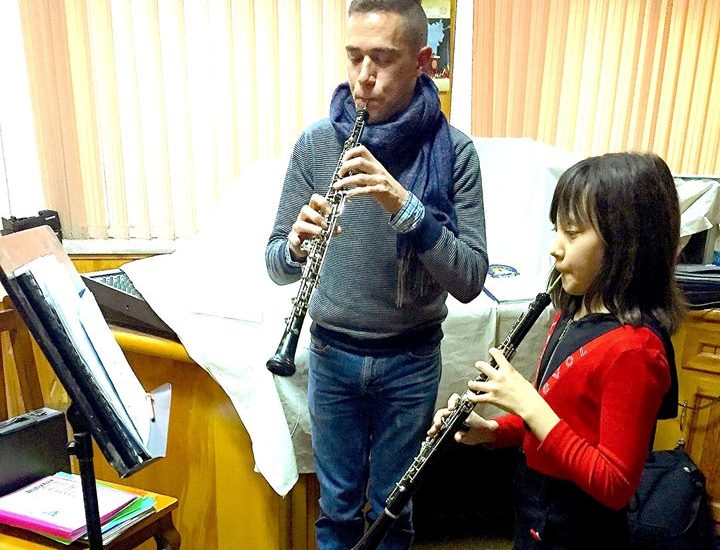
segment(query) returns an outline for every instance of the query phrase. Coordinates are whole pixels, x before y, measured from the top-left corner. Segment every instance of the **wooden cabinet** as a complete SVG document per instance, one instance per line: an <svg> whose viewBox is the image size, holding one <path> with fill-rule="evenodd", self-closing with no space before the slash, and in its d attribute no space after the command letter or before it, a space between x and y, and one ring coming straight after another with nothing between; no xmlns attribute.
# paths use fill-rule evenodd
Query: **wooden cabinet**
<svg viewBox="0 0 720 550"><path fill-rule="evenodd" d="M681 328L673 338L679 379L679 403L688 405L688 409L681 407L677 419L659 422L655 445L656 449L673 448L679 438L685 439L688 452L704 473L707 480L707 487L716 521L720 521L720 402L711 403L720 393L720 310L706 310L689 313Z"/></svg>

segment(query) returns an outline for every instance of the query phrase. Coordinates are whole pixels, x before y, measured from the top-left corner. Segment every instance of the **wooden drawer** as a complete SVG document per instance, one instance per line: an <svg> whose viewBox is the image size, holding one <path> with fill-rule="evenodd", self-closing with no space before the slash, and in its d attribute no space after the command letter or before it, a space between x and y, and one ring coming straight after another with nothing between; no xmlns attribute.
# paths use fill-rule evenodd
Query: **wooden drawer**
<svg viewBox="0 0 720 550"><path fill-rule="evenodd" d="M681 359L678 365L684 370L698 371L713 374L720 374L720 313L715 310L706 312L690 314L685 324L686 332Z"/></svg>

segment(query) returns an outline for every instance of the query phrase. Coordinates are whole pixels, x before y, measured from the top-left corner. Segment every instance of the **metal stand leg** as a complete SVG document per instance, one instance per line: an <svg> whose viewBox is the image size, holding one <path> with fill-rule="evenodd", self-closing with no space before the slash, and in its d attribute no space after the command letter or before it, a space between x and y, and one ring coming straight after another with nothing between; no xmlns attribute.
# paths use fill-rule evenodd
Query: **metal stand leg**
<svg viewBox="0 0 720 550"><path fill-rule="evenodd" d="M87 428L87 424L80 416L72 404L68 411L68 418L73 430L73 440L68 445L68 453L76 457L79 463L82 490L90 550L103 550L102 536L93 460L92 437Z"/></svg>

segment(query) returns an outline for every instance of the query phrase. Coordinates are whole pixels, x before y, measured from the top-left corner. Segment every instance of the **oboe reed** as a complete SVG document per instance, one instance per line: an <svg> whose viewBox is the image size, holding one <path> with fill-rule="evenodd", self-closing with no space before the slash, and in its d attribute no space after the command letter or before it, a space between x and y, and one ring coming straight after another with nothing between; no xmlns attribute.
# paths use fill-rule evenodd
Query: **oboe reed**
<svg viewBox="0 0 720 550"><path fill-rule="evenodd" d="M563 276L559 275L558 276L548 287L546 291L548 294L553 291L554 288L561 279L561 277Z"/></svg>

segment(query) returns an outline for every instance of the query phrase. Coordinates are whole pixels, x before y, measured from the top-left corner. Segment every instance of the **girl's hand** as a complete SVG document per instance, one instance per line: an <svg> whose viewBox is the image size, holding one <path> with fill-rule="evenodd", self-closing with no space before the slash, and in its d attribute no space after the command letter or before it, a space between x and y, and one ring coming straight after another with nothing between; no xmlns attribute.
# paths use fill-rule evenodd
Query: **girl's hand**
<svg viewBox="0 0 720 550"><path fill-rule="evenodd" d="M479 361L475 364L476 368L488 378L485 382L478 382L471 380L468 384L469 388L478 394L469 393L470 400L476 404L490 403L508 412L520 415L535 435L541 442L552 428L559 422L559 418L539 394L531 383L512 367L500 350L491 347L490 352L497 365L497 369L490 366L487 362Z"/></svg>
<svg viewBox="0 0 720 550"><path fill-rule="evenodd" d="M457 442L469 445L473 445L485 443L492 443L495 438L495 431L498 426L497 422L493 420L486 420L476 413L472 411L465 422L468 430L460 430L455 433L454 438ZM459 394L453 394L448 401L448 407L437 411L433 419L433 423L427 433L431 437L440 431L444 419L448 417L457 404L460 398Z"/></svg>
<svg viewBox="0 0 720 550"><path fill-rule="evenodd" d="M470 399L476 403L490 403L506 411L523 416L524 409L529 401L542 400L532 384L516 371L503 355L501 351L496 348L492 348L488 351L497 364L497 370L484 361L479 361L474 364L476 368L488 378L485 382L469 381L468 387L479 395L471 394Z"/></svg>

